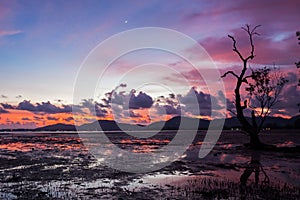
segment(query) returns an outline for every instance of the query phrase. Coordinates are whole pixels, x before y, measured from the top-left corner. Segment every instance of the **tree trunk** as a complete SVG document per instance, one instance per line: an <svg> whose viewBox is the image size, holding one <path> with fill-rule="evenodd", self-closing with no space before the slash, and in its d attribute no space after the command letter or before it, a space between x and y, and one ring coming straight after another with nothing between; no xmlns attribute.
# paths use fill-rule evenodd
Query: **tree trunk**
<svg viewBox="0 0 300 200"><path fill-rule="evenodd" d="M248 105L244 105L244 108L242 107L241 103L240 88L242 84L242 79L244 75L247 68L246 67L247 62L244 62L244 66L242 71L241 78L238 79L237 84L235 90L235 98L236 104L237 118L241 124L242 126L243 131L247 132L250 138L250 147L254 149L258 149L261 145L261 143L259 139L257 128L250 124L245 117L243 111L246 107ZM254 115L254 112L252 112L252 117L256 117ZM256 120L254 119L252 118L252 120Z"/></svg>
<svg viewBox="0 0 300 200"><path fill-rule="evenodd" d="M251 132L253 133L249 133L250 140L250 144L251 148L255 149L259 149L257 148L261 147L262 144L259 138L259 136L257 132Z"/></svg>

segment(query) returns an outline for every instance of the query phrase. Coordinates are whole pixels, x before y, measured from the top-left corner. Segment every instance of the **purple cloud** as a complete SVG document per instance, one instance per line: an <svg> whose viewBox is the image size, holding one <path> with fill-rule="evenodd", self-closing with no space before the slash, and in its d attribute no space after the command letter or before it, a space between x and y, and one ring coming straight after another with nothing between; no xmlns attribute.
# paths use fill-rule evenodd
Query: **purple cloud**
<svg viewBox="0 0 300 200"><path fill-rule="evenodd" d="M9 111L5 110L4 109L0 107L0 114L9 113Z"/></svg>
<svg viewBox="0 0 300 200"><path fill-rule="evenodd" d="M201 91L197 91L195 87L194 87L190 89L190 91L185 95L178 95L178 100L179 98L180 103L184 105L184 107L182 108L185 112L190 113L194 115L199 115L199 114L195 108L198 107L200 112L201 117L202 116L210 116L212 111L212 103L213 103L216 110L220 110L224 108L224 106L220 105L217 98L213 95L207 94Z"/></svg>
<svg viewBox="0 0 300 200"><path fill-rule="evenodd" d="M42 121L44 118L43 117L35 116L34 115L34 120L38 121Z"/></svg>
<svg viewBox="0 0 300 200"><path fill-rule="evenodd" d="M15 109L15 107L7 103L0 103L3 108L6 109Z"/></svg>
<svg viewBox="0 0 300 200"><path fill-rule="evenodd" d="M180 115L181 113L181 109L179 104L175 96L175 94L169 94L169 97L160 96L160 97L156 99L156 103L155 106L154 106L158 114L176 115Z"/></svg>
<svg viewBox="0 0 300 200"><path fill-rule="evenodd" d="M71 113L72 111L72 107L69 105L62 105L62 107L59 107L54 105L49 102L51 101L39 103L33 104L29 101L31 100L25 100L21 102L20 102L16 108L15 106L15 109L20 110L26 110L32 112L41 112L50 114L63 113Z"/></svg>
<svg viewBox="0 0 300 200"><path fill-rule="evenodd" d="M152 106L153 102L153 101L152 97L146 94L147 93L139 92L140 93L136 96L133 91L130 97L129 104L129 108L132 109L151 108L150 107Z"/></svg>
<svg viewBox="0 0 300 200"><path fill-rule="evenodd" d="M69 118L64 118L64 120L68 122L71 122L75 119L72 117L67 117Z"/></svg>
<svg viewBox="0 0 300 200"><path fill-rule="evenodd" d="M16 109L21 110L25 110L33 112L36 112L37 111L37 107L36 109L35 105L31 104L31 102L26 100L22 101L24 102L20 102L16 108Z"/></svg>
<svg viewBox="0 0 300 200"><path fill-rule="evenodd" d="M103 104L93 100L94 99L83 99L80 105L76 107L83 108L87 108L92 114L97 116L98 117L103 117L107 116L108 111L106 109L107 106L106 106Z"/></svg>
<svg viewBox="0 0 300 200"><path fill-rule="evenodd" d="M49 117L51 116L47 117L47 120L56 121L60 118L53 117Z"/></svg>
<svg viewBox="0 0 300 200"><path fill-rule="evenodd" d="M143 116L141 115L140 114L135 112L131 110L129 112L129 116L133 118L138 118Z"/></svg>
<svg viewBox="0 0 300 200"><path fill-rule="evenodd" d="M31 119L27 117L23 117L22 120L25 121L31 121Z"/></svg>

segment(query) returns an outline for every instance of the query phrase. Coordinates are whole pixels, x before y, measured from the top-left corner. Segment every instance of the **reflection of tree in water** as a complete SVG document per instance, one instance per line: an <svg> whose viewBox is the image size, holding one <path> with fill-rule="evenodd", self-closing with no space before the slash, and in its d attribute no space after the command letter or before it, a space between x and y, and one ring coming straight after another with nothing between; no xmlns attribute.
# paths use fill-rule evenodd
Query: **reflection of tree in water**
<svg viewBox="0 0 300 200"><path fill-rule="evenodd" d="M256 151L252 151L251 158L251 160L247 165L243 173L240 178L240 186L241 198L244 199L246 198L245 194L247 194L247 182L253 172L254 174L255 186L261 186L266 185L270 183L269 178L264 169L260 161L260 156L261 156L260 152ZM260 174L264 175L260 185L259 180Z"/></svg>

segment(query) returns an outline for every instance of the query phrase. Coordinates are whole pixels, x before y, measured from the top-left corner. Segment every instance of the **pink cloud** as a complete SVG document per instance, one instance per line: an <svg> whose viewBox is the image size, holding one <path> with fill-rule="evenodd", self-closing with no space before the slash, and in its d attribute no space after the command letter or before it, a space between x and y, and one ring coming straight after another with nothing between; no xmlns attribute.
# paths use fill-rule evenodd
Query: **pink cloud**
<svg viewBox="0 0 300 200"><path fill-rule="evenodd" d="M196 11L188 15L184 19L184 23L193 23L209 19L212 23L215 28L223 27L229 24L231 28L235 26L239 26L240 23L261 24L268 26L268 32L272 33L273 30L284 31L282 30L290 29L290 30L299 28L297 22L300 15L299 11L299 7L300 3L296 0L285 1L275 0L271 2L269 1L249 1L246 0L242 1L228 1L225 3L211 3L210 6L204 9ZM234 24L230 24L233 20ZM214 24L219 23L221 24Z"/></svg>
<svg viewBox="0 0 300 200"><path fill-rule="evenodd" d="M266 62L281 64L291 64L293 57L298 58L294 56L300 48L296 41L295 33L299 28L299 22L300 14L299 10L300 2L295 0L285 1L276 0L271 2L269 1L235 1L223 3L212 3L204 8L200 7L193 12L191 12L183 18L182 23L186 29L184 32L190 32L198 38L200 38L200 43L212 54L213 58L219 61L233 61L237 59L230 50L232 45L228 37L227 39L227 34L236 34L241 32L240 27L246 24L256 25L261 24L262 26L259 30L261 37L256 39L257 49L257 57L255 62L267 63ZM247 46L238 41L242 49ZM245 41L248 41L247 37Z"/></svg>
<svg viewBox="0 0 300 200"><path fill-rule="evenodd" d="M0 36L6 36L18 34L23 32L19 30L0 30Z"/></svg>
<svg viewBox="0 0 300 200"><path fill-rule="evenodd" d="M280 36L279 32L276 36L270 37L263 35L254 37L255 53L256 57L251 61L258 64L268 64L289 65L294 64L295 60L299 57L298 52L300 51L300 47L297 43L295 34L286 34L282 33ZM232 50L232 40L225 36L221 38L215 38L213 37L207 38L201 41L200 42L212 57L215 61L224 62L238 62L240 61L238 57ZM235 29L228 34L235 36L237 43L237 47L245 58L249 55L250 51L249 39L247 35L243 30L239 29ZM258 32L262 32L266 28L263 26L259 28Z"/></svg>

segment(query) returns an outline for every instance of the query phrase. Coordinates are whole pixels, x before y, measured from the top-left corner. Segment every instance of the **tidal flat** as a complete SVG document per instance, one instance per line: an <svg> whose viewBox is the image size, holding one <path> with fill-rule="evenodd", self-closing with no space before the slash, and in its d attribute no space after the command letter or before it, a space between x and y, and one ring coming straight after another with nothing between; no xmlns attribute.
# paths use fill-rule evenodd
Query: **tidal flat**
<svg viewBox="0 0 300 200"><path fill-rule="evenodd" d="M157 199L297 199L300 195L300 152L287 149L300 146L299 130L280 130L264 132L261 136L262 141L280 147L287 147L285 151L254 151L246 148L242 145L247 142L247 136L238 131L223 131L217 143L209 154L201 160L198 155L206 131L199 131L194 140L185 153L178 159L162 169L145 173L131 173L119 171L105 165L101 160L90 153L85 145L86 141L76 133L57 132L53 133L45 132L0 132L0 199ZM107 134L112 143L122 149L136 153L150 153L170 143L176 133L175 131L162 131L152 137L143 139L134 139L121 132L117 133L113 132Z"/></svg>

